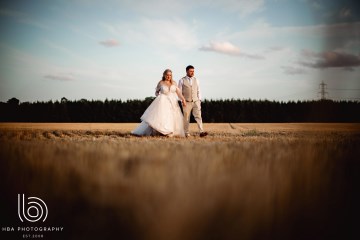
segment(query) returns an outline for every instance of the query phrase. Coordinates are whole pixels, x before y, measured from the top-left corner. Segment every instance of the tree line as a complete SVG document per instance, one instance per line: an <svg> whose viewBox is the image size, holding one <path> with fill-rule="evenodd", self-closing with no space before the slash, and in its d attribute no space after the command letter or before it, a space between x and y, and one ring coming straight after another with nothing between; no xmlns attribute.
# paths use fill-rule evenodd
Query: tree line
<svg viewBox="0 0 360 240"><path fill-rule="evenodd" d="M360 102L356 101L311 100L303 101L276 101L262 100L240 99L231 99L209 100L205 99L201 104L203 121L208 123L225 122L360 122ZM124 100L88 100L84 99L71 101L64 97L59 101L52 101L20 102L17 98L12 98L5 102L0 102L0 122L113 122L140 122L140 118L144 111L153 102L154 97L148 97L142 100L137 99L122 101Z"/></svg>

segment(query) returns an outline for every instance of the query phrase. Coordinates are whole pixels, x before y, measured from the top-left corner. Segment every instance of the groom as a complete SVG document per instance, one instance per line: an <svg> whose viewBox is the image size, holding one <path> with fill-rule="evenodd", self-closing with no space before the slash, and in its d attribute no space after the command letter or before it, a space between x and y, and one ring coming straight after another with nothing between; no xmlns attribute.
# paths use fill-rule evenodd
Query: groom
<svg viewBox="0 0 360 240"><path fill-rule="evenodd" d="M190 137L189 131L190 113L192 113L197 123L201 138L209 134L203 130L203 126L201 114L201 103L199 83L194 74L194 67L190 65L186 67L186 73L187 75L179 80L178 86L187 103L183 109L184 115L184 129L186 137Z"/></svg>

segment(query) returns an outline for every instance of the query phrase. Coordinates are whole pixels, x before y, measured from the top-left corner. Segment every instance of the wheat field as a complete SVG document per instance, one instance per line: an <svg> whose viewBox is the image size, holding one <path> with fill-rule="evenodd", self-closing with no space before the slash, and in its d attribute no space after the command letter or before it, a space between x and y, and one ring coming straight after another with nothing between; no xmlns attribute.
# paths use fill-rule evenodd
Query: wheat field
<svg viewBox="0 0 360 240"><path fill-rule="evenodd" d="M206 138L200 138L196 133L196 124L190 126L193 136L189 138L167 137L136 137L129 133L138 124L130 123L0 123L1 226L15 225L19 223L16 213L16 195L22 193L37 196L46 201L49 208L49 216L45 224L64 226L65 231L61 233L44 233L44 239L149 239L153 240L240 239L355 239L360 236L358 231L360 175L360 124L328 123L235 123L203 124L209 134ZM13 236L18 233L1 233Z"/></svg>

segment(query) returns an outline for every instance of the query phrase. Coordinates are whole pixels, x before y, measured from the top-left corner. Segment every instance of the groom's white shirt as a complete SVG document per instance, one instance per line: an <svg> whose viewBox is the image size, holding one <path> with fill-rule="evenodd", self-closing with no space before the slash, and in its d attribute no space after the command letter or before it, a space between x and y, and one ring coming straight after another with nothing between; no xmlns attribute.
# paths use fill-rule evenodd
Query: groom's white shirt
<svg viewBox="0 0 360 240"><path fill-rule="evenodd" d="M197 81L198 90L197 95L200 101L201 99L200 88L199 84L199 80L196 78L191 77L191 78L187 76L186 75L186 79L188 79L190 83L191 86L194 79L195 80ZM181 78L178 83L178 86L180 90L180 92L182 92L183 80L183 78Z"/></svg>

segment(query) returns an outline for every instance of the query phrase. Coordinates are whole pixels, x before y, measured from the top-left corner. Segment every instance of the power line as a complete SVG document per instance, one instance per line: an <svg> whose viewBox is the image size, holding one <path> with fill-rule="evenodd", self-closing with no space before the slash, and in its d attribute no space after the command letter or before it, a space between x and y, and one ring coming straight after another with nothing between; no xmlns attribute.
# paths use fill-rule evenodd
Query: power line
<svg viewBox="0 0 360 240"><path fill-rule="evenodd" d="M326 89L326 85L328 84L326 84L322 81L320 85L319 84L320 90L321 91L317 92L321 94L321 100L325 100L326 99L326 95L329 93L324 89Z"/></svg>
<svg viewBox="0 0 360 240"><path fill-rule="evenodd" d="M333 97L332 99L347 100L360 100L360 98L358 97L334 97L336 98Z"/></svg>
<svg viewBox="0 0 360 240"><path fill-rule="evenodd" d="M360 91L360 89L349 89L335 88L326 88L329 90L338 90L351 91Z"/></svg>

